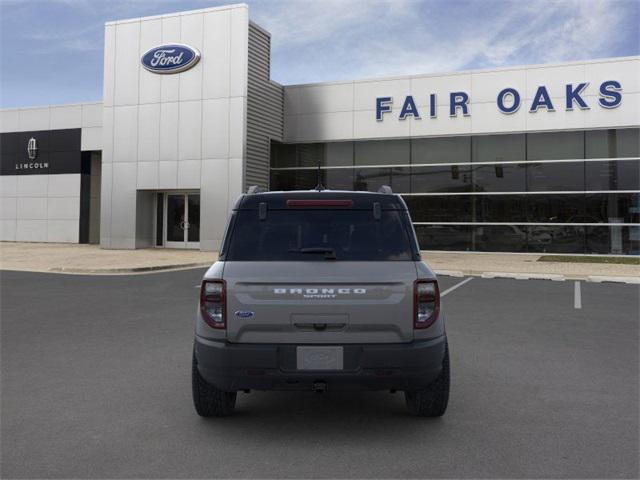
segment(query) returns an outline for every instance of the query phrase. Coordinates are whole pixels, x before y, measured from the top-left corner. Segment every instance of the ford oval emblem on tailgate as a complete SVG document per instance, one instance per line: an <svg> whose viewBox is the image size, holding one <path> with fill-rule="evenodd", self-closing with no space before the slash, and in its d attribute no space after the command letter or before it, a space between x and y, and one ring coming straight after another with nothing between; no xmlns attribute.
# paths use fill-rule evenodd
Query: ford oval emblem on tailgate
<svg viewBox="0 0 640 480"><path fill-rule="evenodd" d="M144 53L141 58L141 62L144 68L154 73L164 74L173 73L178 73L186 70L197 64L200 58L200 52L196 49L187 45L179 44L169 44L155 47Z"/></svg>
<svg viewBox="0 0 640 480"><path fill-rule="evenodd" d="M254 316L254 312L250 311L236 311L234 315L240 318L249 318Z"/></svg>

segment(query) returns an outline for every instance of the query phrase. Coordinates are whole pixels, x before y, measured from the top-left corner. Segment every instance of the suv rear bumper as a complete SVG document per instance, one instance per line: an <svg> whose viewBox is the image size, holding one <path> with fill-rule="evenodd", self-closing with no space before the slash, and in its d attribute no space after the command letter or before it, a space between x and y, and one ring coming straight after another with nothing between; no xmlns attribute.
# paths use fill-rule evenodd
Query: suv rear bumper
<svg viewBox="0 0 640 480"><path fill-rule="evenodd" d="M324 383L327 389L336 390L415 390L425 387L434 380L441 371L446 345L446 335L432 339L399 344L343 344L344 351L344 369L339 371L301 371L296 368L296 345L286 344L236 344L195 337L195 356L200 374L209 383L224 391L254 390L312 390L315 384Z"/></svg>

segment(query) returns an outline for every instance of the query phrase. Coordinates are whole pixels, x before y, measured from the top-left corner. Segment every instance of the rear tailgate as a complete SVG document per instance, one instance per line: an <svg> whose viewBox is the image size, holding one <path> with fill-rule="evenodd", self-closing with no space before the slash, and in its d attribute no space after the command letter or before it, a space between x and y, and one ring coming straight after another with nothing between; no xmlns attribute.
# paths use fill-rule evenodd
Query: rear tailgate
<svg viewBox="0 0 640 480"><path fill-rule="evenodd" d="M250 343L284 343L307 344L340 343L389 343L408 342L413 339L413 286L417 276L413 261L357 262L314 261L310 262L286 261L252 262L231 261L225 263L224 274L227 290L227 338L229 342Z"/></svg>

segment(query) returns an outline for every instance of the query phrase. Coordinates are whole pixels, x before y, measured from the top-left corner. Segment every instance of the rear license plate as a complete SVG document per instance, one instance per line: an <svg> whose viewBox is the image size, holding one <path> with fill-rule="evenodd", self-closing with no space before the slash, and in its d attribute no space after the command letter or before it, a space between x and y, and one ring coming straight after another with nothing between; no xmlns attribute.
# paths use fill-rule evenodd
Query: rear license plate
<svg viewBox="0 0 640 480"><path fill-rule="evenodd" d="M297 349L297 370L343 370L343 347L337 346L299 346Z"/></svg>

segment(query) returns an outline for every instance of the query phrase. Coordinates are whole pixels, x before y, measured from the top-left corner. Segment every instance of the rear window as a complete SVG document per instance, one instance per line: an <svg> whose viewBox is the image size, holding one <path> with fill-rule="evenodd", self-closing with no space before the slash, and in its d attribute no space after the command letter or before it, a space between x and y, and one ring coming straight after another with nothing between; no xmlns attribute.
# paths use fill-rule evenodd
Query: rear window
<svg viewBox="0 0 640 480"><path fill-rule="evenodd" d="M225 260L236 261L317 261L332 260L355 261L402 261L413 260L414 255L408 227L409 219L406 211L382 211L380 219L375 221L372 210L356 210L344 209L318 210L295 209L297 210L269 210L266 219L260 220L256 210L241 210L236 213L226 246Z"/></svg>

